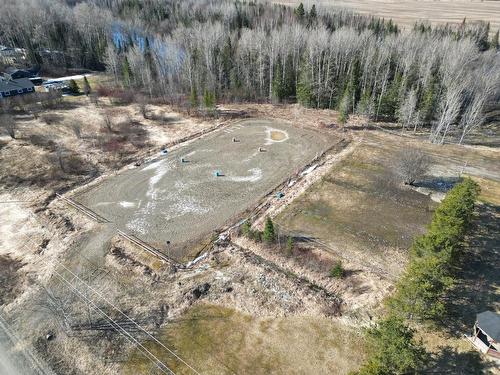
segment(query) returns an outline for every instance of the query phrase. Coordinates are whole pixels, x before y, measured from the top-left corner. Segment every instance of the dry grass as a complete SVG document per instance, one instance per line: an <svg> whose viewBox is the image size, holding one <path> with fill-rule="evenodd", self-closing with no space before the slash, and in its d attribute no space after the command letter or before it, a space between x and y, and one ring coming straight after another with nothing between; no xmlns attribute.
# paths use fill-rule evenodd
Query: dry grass
<svg viewBox="0 0 500 375"><path fill-rule="evenodd" d="M162 334L162 339L174 347L188 363L204 374L334 374L345 374L357 368L365 356L358 349L363 346L363 339L359 332L326 318L299 316L280 318L256 318L231 309L218 307L214 305L199 305L189 310L180 319L167 325ZM151 365L145 363L142 356L137 353L130 358L127 370L128 374L146 373ZM151 343L146 343L146 347L166 361L177 374L187 374L192 373L184 365L167 357L161 357L163 352Z"/></svg>
<svg viewBox="0 0 500 375"><path fill-rule="evenodd" d="M85 95L76 97L65 97L61 105L54 109L44 110L35 117L24 114L16 114L13 118L16 124L16 139L11 139L5 134L0 135L2 144L0 151L0 182L11 189L21 186L34 187L40 191L46 193L81 183L103 172L117 169L159 149L163 145L212 126L212 124L181 118L167 106L148 105L149 119L144 119L138 106L134 104L118 106L112 105L105 99L101 99L99 106L95 106Z"/></svg>
<svg viewBox="0 0 500 375"><path fill-rule="evenodd" d="M346 254L352 252L369 262L378 263L380 267L396 275L401 271L406 257L405 252L416 235L423 233L432 213L433 204L429 197L401 187L392 181L390 152L377 145L361 144L350 157L339 164L301 196L278 216L277 221L291 231L308 235L319 239Z"/></svg>
<svg viewBox="0 0 500 375"><path fill-rule="evenodd" d="M487 204L491 204L496 206L500 206L500 181L493 180L479 177L473 177L474 180L480 185L481 189L480 201Z"/></svg>

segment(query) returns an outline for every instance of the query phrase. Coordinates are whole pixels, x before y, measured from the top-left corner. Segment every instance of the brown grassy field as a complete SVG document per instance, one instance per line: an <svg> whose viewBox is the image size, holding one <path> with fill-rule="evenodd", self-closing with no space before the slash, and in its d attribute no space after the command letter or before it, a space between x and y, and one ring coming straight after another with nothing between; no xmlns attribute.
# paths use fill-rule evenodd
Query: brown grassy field
<svg viewBox="0 0 500 375"><path fill-rule="evenodd" d="M483 199L489 202L496 202L500 177L495 166L498 160L498 151L490 148L470 147L464 153L464 147L454 145L438 146L425 142L416 142L396 135L379 132L365 132L361 142L350 156L334 167L279 214L275 219L285 230L315 238L326 243L336 250L377 266L395 276L403 269L408 248L416 235L424 232L427 224L430 220L435 202L444 196L445 192L461 174L467 174L478 180L483 187ZM431 166L427 176L422 178L416 189L403 188L394 181L393 168L397 153L405 149L411 144L421 149L431 159Z"/></svg>
<svg viewBox="0 0 500 375"><path fill-rule="evenodd" d="M234 310L213 305L205 305L201 304L191 309L177 321L166 326L161 338L183 354L185 359L204 374L344 374L356 369L364 356L360 351L365 341L360 332L341 324L334 320L312 316L296 316L273 318L257 318ZM127 369L129 374L146 373L149 366L138 353L129 358L130 365ZM162 358L157 346L150 342L145 347ZM179 374L190 373L190 371L172 364L172 370Z"/></svg>
<svg viewBox="0 0 500 375"><path fill-rule="evenodd" d="M333 168L328 173L281 213L277 218L277 222L290 231L307 235L325 242L338 251L355 256L373 264L395 276L403 269L406 251L415 236L424 232L426 225L430 220L435 203L427 196L410 189L404 189L392 182L391 153L400 148L398 144L388 145L369 143L361 143L352 155Z"/></svg>
<svg viewBox="0 0 500 375"><path fill-rule="evenodd" d="M362 14L369 14L393 20L398 24L406 28L411 28L416 21L428 20L433 24L457 23L461 22L465 18L470 21L474 21L483 20L491 23L491 29L493 33L500 28L500 1L470 1L444 0L438 1L402 0L400 1L388 0L316 0L314 1L303 1L307 8L314 3L321 6L333 6L346 8ZM300 0L279 0L275 2L295 6L302 1Z"/></svg>

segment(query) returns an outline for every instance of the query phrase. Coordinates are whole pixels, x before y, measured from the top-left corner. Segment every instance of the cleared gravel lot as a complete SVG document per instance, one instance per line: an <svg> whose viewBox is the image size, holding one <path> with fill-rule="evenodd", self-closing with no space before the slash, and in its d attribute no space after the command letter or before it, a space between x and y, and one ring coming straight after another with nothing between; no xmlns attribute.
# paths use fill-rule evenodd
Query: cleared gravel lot
<svg viewBox="0 0 500 375"><path fill-rule="evenodd" d="M314 131L272 120L253 119L241 121L173 151L158 160L139 168L128 170L104 181L92 189L81 194L76 199L114 223L119 228L135 235L145 241L164 250L176 259L186 259L190 252L190 247L186 245L205 237L212 231L228 222L231 218L254 204L275 186L308 162L332 143L333 139ZM223 176L215 176L217 170Z"/></svg>

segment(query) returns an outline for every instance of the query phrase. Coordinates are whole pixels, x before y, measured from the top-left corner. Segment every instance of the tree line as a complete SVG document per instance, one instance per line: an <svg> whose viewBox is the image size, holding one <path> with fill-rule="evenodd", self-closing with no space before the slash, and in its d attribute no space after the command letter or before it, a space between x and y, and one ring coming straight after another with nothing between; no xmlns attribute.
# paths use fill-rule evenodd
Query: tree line
<svg viewBox="0 0 500 375"><path fill-rule="evenodd" d="M2 7L6 22L0 33L0 42L27 48L33 61L43 62L41 47L63 53L50 55L56 62L68 66L78 65L96 69L105 67L115 78L117 84L141 90L151 95L198 104L200 95L213 97L216 101L242 100L263 101L297 101L306 107L338 109L340 113L339 122L345 122L351 114L359 114L376 121L398 121L405 130L429 129L431 142L440 143L451 141L461 142L485 123L488 106L498 102L500 82L500 57L498 53L498 32L490 38L489 24L464 22L460 25L432 27L424 22L403 33L392 21L330 8L305 8L302 4L295 8L272 4L226 0L147 0L102 0L68 1L64 5L61 0L8 0Z"/></svg>

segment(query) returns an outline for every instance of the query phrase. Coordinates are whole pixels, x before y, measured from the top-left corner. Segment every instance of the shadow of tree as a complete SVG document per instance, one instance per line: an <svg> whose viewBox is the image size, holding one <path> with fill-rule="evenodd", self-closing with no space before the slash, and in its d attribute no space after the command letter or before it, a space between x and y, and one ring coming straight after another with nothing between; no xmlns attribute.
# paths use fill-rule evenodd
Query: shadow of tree
<svg viewBox="0 0 500 375"><path fill-rule="evenodd" d="M497 293L500 287L500 207L488 204L478 206L475 224L464 244L464 260L455 278L456 284L448 293L446 302L447 312L439 324L445 330L441 335L457 339L464 340L463 335L471 333L477 314L487 310L497 311L499 307L499 297ZM427 369L422 372L428 374L483 374L494 368L495 364L473 349L470 343L470 350L464 351L452 346L442 346L438 352L434 355Z"/></svg>
<svg viewBox="0 0 500 375"><path fill-rule="evenodd" d="M465 243L465 258L461 269L456 278L456 284L447 297L447 305L448 313L443 322L451 335L458 336L470 331L476 319L476 314L488 310L496 310L500 307L498 292L500 285L500 207L488 204L484 204L478 207L478 216L475 221L475 225Z"/></svg>
<svg viewBox="0 0 500 375"><path fill-rule="evenodd" d="M451 347L443 347L437 355L432 360L428 368L427 368L422 372L426 374L444 374L463 375L484 374L486 370L493 368L493 364L484 362L479 352L474 351L460 352Z"/></svg>
<svg viewBox="0 0 500 375"><path fill-rule="evenodd" d="M414 184L416 187L420 187L432 190L437 192L441 192L445 193L454 187L457 183L461 182L462 178L458 177L452 177L438 176L440 177L432 176L426 176L420 181Z"/></svg>

